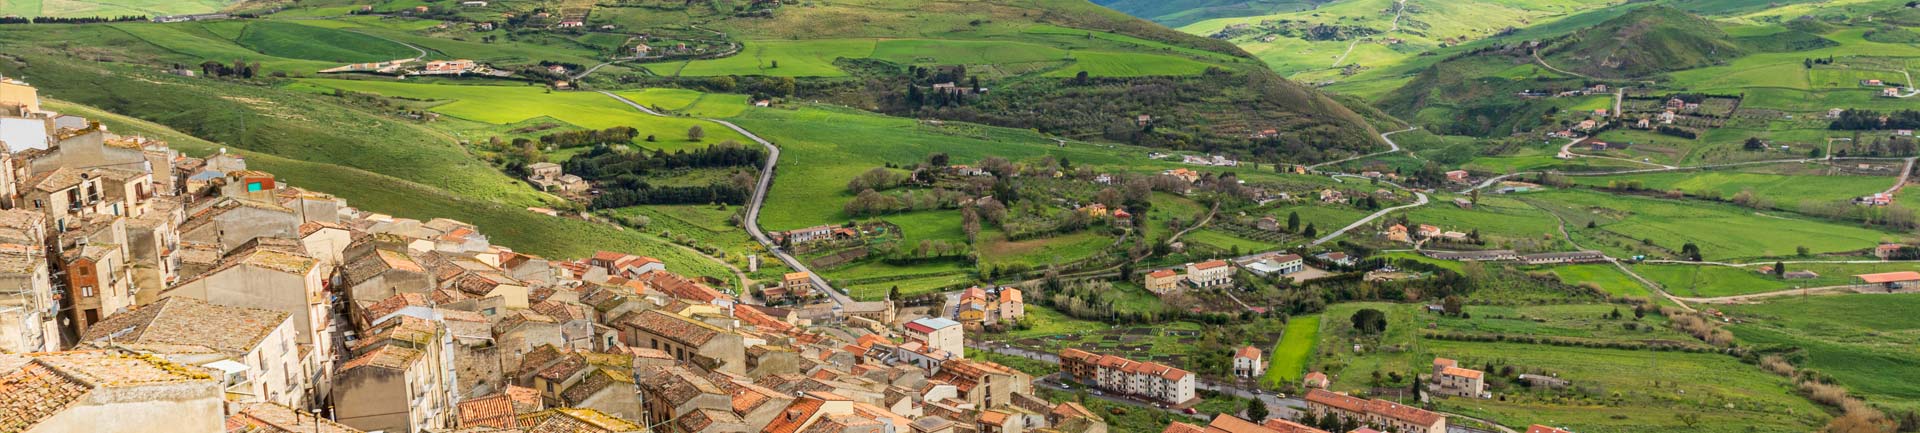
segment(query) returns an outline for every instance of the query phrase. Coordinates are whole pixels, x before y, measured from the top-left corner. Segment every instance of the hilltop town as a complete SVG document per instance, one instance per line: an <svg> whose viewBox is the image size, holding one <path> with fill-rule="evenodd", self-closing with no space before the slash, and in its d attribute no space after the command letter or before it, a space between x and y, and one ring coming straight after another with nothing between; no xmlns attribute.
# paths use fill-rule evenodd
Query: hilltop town
<svg viewBox="0 0 1920 433"><path fill-rule="evenodd" d="M1807 433L1920 433L1920 213L1907 189L1920 158L1913 71L1920 70L1920 2L1420 0L123 0L96 2L0 0L0 433L841 433Z"/></svg>

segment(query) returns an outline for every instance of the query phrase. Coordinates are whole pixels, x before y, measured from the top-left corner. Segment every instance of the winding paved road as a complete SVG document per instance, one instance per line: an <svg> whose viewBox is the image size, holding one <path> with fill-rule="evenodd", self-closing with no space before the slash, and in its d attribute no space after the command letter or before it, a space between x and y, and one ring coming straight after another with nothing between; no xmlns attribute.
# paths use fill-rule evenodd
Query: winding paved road
<svg viewBox="0 0 1920 433"><path fill-rule="evenodd" d="M1394 134L1411 131L1419 128L1415 126L1406 129L1388 132L1379 136L1390 145L1390 150L1355 156L1338 160L1309 165L1308 169L1316 169L1321 166L1334 165L1350 161L1367 158L1400 151L1402 149L1389 137Z"/></svg>
<svg viewBox="0 0 1920 433"><path fill-rule="evenodd" d="M784 263L796 271L808 273L815 287L825 292L836 305L843 306L851 304L854 300L840 291L831 287L826 280L810 270L805 264L782 249L765 234L758 224L758 218L773 177L780 154L780 149L770 142L745 129L727 121L708 118L700 118L726 127L765 147L768 152L768 157L762 168L757 185L747 207L747 213L743 224L751 236ZM626 98L607 91L598 91L602 94L626 104L635 109L650 115L663 117L667 116Z"/></svg>

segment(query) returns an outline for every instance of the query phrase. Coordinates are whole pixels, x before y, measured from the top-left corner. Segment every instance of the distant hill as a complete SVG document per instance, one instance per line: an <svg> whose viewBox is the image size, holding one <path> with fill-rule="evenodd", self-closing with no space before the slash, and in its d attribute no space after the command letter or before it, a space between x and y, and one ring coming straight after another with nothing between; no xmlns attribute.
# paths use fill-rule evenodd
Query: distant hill
<svg viewBox="0 0 1920 433"><path fill-rule="evenodd" d="M1171 27L1178 27L1204 20L1218 18L1252 16L1311 9L1316 5L1330 0L1092 0L1096 4Z"/></svg>
<svg viewBox="0 0 1920 433"><path fill-rule="evenodd" d="M1641 8L1593 27L1581 30L1553 42L1540 53L1548 62L1559 68L1601 78L1638 78L1666 72L1716 65L1744 54L1742 47L1711 21L1670 6L1654 5Z"/></svg>

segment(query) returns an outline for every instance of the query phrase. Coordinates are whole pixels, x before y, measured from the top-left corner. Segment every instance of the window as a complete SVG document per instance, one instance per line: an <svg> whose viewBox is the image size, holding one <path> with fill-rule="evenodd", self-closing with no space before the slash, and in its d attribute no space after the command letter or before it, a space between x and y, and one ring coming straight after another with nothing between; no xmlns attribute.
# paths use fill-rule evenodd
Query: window
<svg viewBox="0 0 1920 433"><path fill-rule="evenodd" d="M81 286L81 295L84 297L94 297L94 288L91 286Z"/></svg>
<svg viewBox="0 0 1920 433"><path fill-rule="evenodd" d="M246 187L248 192L255 192L263 190L263 186L261 182L255 181L251 182L248 182Z"/></svg>

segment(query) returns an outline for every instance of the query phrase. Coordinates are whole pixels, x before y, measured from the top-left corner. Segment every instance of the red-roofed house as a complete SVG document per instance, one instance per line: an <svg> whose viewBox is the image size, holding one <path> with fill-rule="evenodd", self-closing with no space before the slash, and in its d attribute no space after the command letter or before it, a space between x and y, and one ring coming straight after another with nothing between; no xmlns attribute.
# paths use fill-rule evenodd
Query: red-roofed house
<svg viewBox="0 0 1920 433"><path fill-rule="evenodd" d="M1264 374L1266 366L1261 350L1253 346L1244 346L1236 351L1234 357L1233 371L1236 376L1246 378L1260 377Z"/></svg>
<svg viewBox="0 0 1920 433"><path fill-rule="evenodd" d="M1146 274L1144 282L1144 286L1153 293L1160 294L1170 293L1179 289L1179 283L1183 280L1177 271L1170 269L1163 269Z"/></svg>
<svg viewBox="0 0 1920 433"><path fill-rule="evenodd" d="M1197 287L1212 287L1232 284L1233 268L1229 263L1223 260L1211 260L1195 264L1191 263L1186 265L1187 275L1187 281Z"/></svg>

